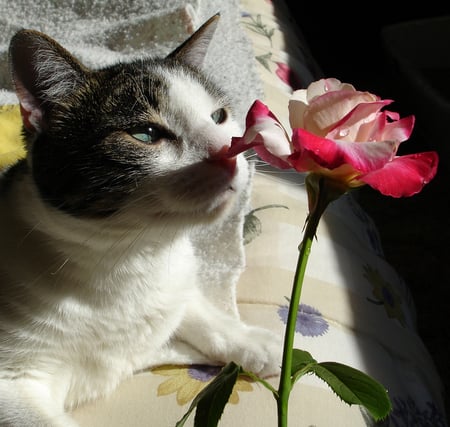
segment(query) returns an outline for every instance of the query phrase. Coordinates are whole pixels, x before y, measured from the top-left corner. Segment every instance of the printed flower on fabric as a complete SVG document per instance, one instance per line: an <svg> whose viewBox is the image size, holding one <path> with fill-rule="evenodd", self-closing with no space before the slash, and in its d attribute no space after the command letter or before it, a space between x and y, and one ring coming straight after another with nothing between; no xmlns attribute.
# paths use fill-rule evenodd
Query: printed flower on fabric
<svg viewBox="0 0 450 427"><path fill-rule="evenodd" d="M410 137L414 124L414 116L400 118L398 113L382 109L394 101L384 100L370 93L358 91L352 86L331 78L319 80L310 84L307 89L298 90L293 93L289 102L289 120L292 131L292 137L266 105L257 100L249 110L246 120L246 131L242 137L233 137L228 156L234 156L252 147L261 159L276 167L283 169L293 168L300 172L309 172L313 174L326 177L344 189L358 187L367 184L381 193L394 197L411 196L419 192L437 174L438 156L434 151L398 156L397 151L401 143Z"/></svg>
<svg viewBox="0 0 450 427"><path fill-rule="evenodd" d="M222 368L221 366L198 365L194 364L189 366L180 366L172 365L164 366L152 369L152 372L169 378L159 385L157 392L159 396L169 395L175 393L177 402L181 406L191 402L205 386L217 376ZM253 390L252 384L240 377L235 384L234 388L230 397L229 403L237 404L239 401L239 396L238 392L248 392Z"/></svg>
<svg viewBox="0 0 450 427"><path fill-rule="evenodd" d="M269 26L264 23L260 14L258 14L255 16L249 13L243 13L242 16L244 18L249 18L250 22L244 22L244 26L245 25L253 32L257 34L267 38L271 46L272 44L272 39L275 33L275 28Z"/></svg>
<svg viewBox="0 0 450 427"><path fill-rule="evenodd" d="M365 230L369 241L372 247L376 254L382 257L384 256L383 248L377 228L372 219L356 200L351 197L347 197L348 204L355 216L359 219Z"/></svg>
<svg viewBox="0 0 450 427"><path fill-rule="evenodd" d="M392 425L396 427L407 427L411 426L420 427L447 427L445 416L435 403L431 401L420 401L420 407L417 403L411 396L407 395L406 397L395 397L393 400L393 409L388 418L389 425Z"/></svg>
<svg viewBox="0 0 450 427"><path fill-rule="evenodd" d="M294 70L287 64L280 62L276 62L277 67L275 72L279 79L289 86L292 90L296 90L302 88L303 86L300 78Z"/></svg>
<svg viewBox="0 0 450 427"><path fill-rule="evenodd" d="M395 290L393 286L382 277L378 270L374 269L368 265L364 266L365 271L364 276L372 286L372 294L375 299L367 298L369 302L379 305L383 305L389 318L397 319L402 326L406 326L405 316L402 309L402 300L399 294Z"/></svg>
<svg viewBox="0 0 450 427"><path fill-rule="evenodd" d="M272 208L283 208L288 209L287 206L275 204L270 204L272 205L267 205L256 208L250 211L249 213L245 215L244 228L243 226L244 245L246 245L253 241L254 239L262 233L262 225L260 220L255 214L256 212L267 209Z"/></svg>
<svg viewBox="0 0 450 427"><path fill-rule="evenodd" d="M304 336L315 337L324 335L328 331L329 327L328 323L319 311L313 307L305 304L300 304L297 314L296 329L294 330ZM288 315L289 308L287 304L279 307L278 314L283 323L286 324Z"/></svg>

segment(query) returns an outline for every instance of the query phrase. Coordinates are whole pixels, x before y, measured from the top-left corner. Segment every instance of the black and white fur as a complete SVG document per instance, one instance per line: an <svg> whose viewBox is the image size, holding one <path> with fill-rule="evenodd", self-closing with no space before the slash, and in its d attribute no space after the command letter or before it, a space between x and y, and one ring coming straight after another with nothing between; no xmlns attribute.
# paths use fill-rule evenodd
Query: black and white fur
<svg viewBox="0 0 450 427"><path fill-rule="evenodd" d="M268 331L244 324L236 317L222 312L204 296L198 283L198 256L193 249L190 233L196 227L221 221L234 206L249 180L249 168L244 156L229 160L223 156L232 136L241 132L232 115L226 96L199 71L217 22L218 16L212 18L188 40L166 58L144 59L96 70L87 69L62 47L46 35L30 30L19 31L10 42L10 60L14 84L20 103L27 145L27 158L10 168L0 180L0 427L72 427L77 424L65 413L69 409L112 392L121 380L148 366L172 362L171 343L176 339L200 351L206 362L235 362L256 373L266 375L278 372L281 347L278 338Z"/></svg>

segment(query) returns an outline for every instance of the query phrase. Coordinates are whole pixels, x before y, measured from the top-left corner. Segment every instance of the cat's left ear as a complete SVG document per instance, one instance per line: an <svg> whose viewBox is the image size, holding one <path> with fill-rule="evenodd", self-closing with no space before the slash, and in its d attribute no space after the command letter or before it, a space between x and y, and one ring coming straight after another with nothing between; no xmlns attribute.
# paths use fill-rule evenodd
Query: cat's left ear
<svg viewBox="0 0 450 427"><path fill-rule="evenodd" d="M11 40L9 50L9 58L14 86L19 100L24 125L30 132L40 132L46 127L47 116L55 104L63 102L86 78L87 69L65 49L50 37L37 31L24 29L17 32Z"/></svg>
<svg viewBox="0 0 450 427"><path fill-rule="evenodd" d="M207 21L191 36L170 54L167 56L170 58L176 58L183 62L200 69L203 64L209 45L215 32L221 15L218 13L214 15Z"/></svg>

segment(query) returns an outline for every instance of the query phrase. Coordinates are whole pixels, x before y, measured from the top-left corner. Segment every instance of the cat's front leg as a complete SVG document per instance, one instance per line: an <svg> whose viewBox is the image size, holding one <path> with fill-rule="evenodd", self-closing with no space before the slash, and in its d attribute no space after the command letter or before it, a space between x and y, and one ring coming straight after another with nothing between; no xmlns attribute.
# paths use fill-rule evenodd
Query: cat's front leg
<svg viewBox="0 0 450 427"><path fill-rule="evenodd" d="M214 362L228 363L232 361L241 366L245 369L265 377L279 374L280 370L282 349L282 338L271 331L260 327L248 325L237 318L220 310L200 294L195 301L188 306L185 317L177 330L177 337L188 343L204 354Z"/></svg>
<svg viewBox="0 0 450 427"><path fill-rule="evenodd" d="M33 379L0 379L0 427L79 427L77 423L68 415L65 413L63 405L64 394L57 396L53 396L46 384Z"/></svg>

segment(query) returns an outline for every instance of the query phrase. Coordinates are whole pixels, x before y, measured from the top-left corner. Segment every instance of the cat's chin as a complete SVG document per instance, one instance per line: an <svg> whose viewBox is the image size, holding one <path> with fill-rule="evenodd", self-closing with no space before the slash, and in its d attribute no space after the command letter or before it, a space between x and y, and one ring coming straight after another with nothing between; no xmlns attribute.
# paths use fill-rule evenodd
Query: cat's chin
<svg viewBox="0 0 450 427"><path fill-rule="evenodd" d="M226 190L218 197L208 206L202 210L197 210L196 215L198 217L205 217L205 219L209 219L213 220L218 217L226 213L234 203L236 196L236 190L231 186Z"/></svg>
<svg viewBox="0 0 450 427"><path fill-rule="evenodd" d="M236 198L236 191L234 188L230 187L221 194L215 197L214 200L199 206L198 205L194 208L186 207L185 209L181 209L177 212L169 212L164 216L184 220L187 222L195 224L208 223L214 222L227 214L234 205Z"/></svg>

